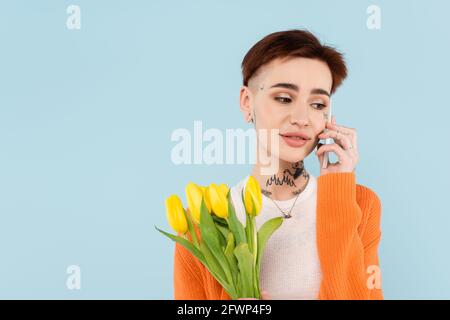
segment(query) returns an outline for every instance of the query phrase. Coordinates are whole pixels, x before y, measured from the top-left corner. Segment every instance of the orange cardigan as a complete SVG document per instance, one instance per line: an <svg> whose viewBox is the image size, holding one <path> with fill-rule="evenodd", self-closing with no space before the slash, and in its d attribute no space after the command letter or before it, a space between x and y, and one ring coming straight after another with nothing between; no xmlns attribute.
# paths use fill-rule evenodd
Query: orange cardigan
<svg viewBox="0 0 450 320"><path fill-rule="evenodd" d="M317 178L316 237L322 273L322 279L318 299L383 299L382 289L367 284L372 274L368 266L379 266L379 260L377 252L381 236L380 224L381 204L377 194L370 189L356 183L355 173L347 172L343 173L328 173ZM176 244L174 260L174 293L175 299L196 300L230 300L229 296L222 287L202 264L188 251L182 245Z"/></svg>

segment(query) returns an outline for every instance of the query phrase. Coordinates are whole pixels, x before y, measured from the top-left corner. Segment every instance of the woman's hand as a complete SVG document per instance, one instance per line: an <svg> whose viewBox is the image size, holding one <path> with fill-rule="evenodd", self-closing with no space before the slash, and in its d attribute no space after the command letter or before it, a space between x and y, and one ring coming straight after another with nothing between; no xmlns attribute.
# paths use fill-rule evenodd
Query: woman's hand
<svg viewBox="0 0 450 320"><path fill-rule="evenodd" d="M262 291L261 294L261 300L271 300L267 292L268 291ZM252 298L240 298L237 300L258 300L260 299Z"/></svg>
<svg viewBox="0 0 450 320"><path fill-rule="evenodd" d="M326 133L322 133L317 137L321 139L332 138L335 142L329 145L321 144L316 152L320 163L320 175L323 175L327 173L340 172L354 172L359 159L357 144L357 135L355 129L342 126L336 124L336 120L333 115L331 123L327 122L325 127L329 130ZM327 168L322 168L322 165L324 156L324 152L330 152L330 151L334 152L338 157L338 162L334 163L328 162Z"/></svg>

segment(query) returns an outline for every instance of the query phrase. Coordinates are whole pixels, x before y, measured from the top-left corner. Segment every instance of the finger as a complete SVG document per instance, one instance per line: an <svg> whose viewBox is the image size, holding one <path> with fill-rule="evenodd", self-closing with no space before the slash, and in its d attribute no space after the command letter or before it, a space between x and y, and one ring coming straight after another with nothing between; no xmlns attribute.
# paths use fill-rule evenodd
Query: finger
<svg viewBox="0 0 450 320"><path fill-rule="evenodd" d="M324 133L327 133L331 131L335 131L339 133L339 136L341 136L349 138L350 144L347 146L345 146L345 149L348 149L350 145L352 146L352 150L356 152L358 143L357 138L356 131L347 131L347 133L344 132L344 130L353 130L355 129L350 129L338 127L334 128L331 126L325 130Z"/></svg>
<svg viewBox="0 0 450 320"><path fill-rule="evenodd" d="M268 293L266 292L268 291L263 291L262 290L261 295L262 300L271 300L271 299Z"/></svg>
<svg viewBox="0 0 450 320"><path fill-rule="evenodd" d="M344 150L349 150L353 145L350 137L333 130L329 130L325 133L321 133L318 137L321 139L331 138L336 141L341 145Z"/></svg>
<svg viewBox="0 0 450 320"><path fill-rule="evenodd" d="M327 125L326 127L333 130L338 130L343 133L345 134L352 135L356 134L356 129L352 128L350 128L340 125L335 124L337 123L331 123L327 122L326 125Z"/></svg>
<svg viewBox="0 0 450 320"><path fill-rule="evenodd" d="M321 167L322 167L324 157L324 153L320 153L320 155L317 151L316 154L318 157L319 162Z"/></svg>
<svg viewBox="0 0 450 320"><path fill-rule="evenodd" d="M322 154L325 152L333 152L338 156L339 160L339 162L343 162L349 158L349 156L342 148L342 147L335 143L333 144L325 145L320 148L316 153L318 155Z"/></svg>

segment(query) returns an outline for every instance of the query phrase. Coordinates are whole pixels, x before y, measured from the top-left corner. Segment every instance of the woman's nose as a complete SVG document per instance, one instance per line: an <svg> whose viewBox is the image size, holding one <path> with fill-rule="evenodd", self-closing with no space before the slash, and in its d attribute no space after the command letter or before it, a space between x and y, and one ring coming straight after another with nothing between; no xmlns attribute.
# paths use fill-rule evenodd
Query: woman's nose
<svg viewBox="0 0 450 320"><path fill-rule="evenodd" d="M290 115L290 119L291 123L296 123L300 125L304 125L308 123L309 122L309 118L308 109L303 105L299 105L301 106L295 106L292 111Z"/></svg>

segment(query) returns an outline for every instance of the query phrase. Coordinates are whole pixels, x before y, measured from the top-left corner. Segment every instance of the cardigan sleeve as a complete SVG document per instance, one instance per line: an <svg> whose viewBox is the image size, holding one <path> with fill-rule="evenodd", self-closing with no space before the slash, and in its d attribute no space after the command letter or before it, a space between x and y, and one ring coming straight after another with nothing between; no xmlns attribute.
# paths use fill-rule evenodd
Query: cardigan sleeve
<svg viewBox="0 0 450 320"><path fill-rule="evenodd" d="M202 274L196 258L185 248L181 244L175 243L174 266L174 300L206 300L206 295L202 278Z"/></svg>
<svg viewBox="0 0 450 320"><path fill-rule="evenodd" d="M381 237L380 223L381 211L381 204L377 195L368 188L362 186L358 204L356 196L356 178L353 172L344 173L329 173L318 177L317 212L317 243L323 276L318 299L384 299L381 287L381 273L379 265L378 248Z"/></svg>

